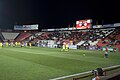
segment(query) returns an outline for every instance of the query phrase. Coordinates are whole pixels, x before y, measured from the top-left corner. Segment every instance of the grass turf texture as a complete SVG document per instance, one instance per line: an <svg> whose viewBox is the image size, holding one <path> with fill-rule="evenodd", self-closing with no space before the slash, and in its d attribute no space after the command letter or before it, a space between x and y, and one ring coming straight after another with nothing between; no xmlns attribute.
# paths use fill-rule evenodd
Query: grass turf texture
<svg viewBox="0 0 120 80"><path fill-rule="evenodd" d="M70 50L67 52L63 51L63 53L60 49L46 48L39 48L35 47L29 48L1 48L0 51L0 80L47 80L58 77L63 76L69 75L86 71L92 70L97 68L98 67L106 67L120 64L120 54L118 53L111 53L109 54L109 58L104 58L104 52L100 51L81 50ZM83 55L84 53L85 55L85 56Z"/></svg>

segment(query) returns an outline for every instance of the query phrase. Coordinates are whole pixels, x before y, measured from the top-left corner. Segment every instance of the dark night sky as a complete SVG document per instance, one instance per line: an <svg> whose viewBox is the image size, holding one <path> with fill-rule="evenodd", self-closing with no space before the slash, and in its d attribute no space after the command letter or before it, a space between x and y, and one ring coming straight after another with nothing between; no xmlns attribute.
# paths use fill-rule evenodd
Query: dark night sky
<svg viewBox="0 0 120 80"><path fill-rule="evenodd" d="M93 19L93 20L94 25L97 20L99 24L102 24L102 19L104 24L114 23L116 22L120 23L120 9L119 4L116 3L118 2L114 2L115 0L112 1L108 0L109 1L105 0L0 0L0 28L13 28L13 25L16 24L34 24L38 23L39 24L41 28L54 28L67 27L69 23L70 25L74 24L76 20L85 19L89 19L89 18Z"/></svg>

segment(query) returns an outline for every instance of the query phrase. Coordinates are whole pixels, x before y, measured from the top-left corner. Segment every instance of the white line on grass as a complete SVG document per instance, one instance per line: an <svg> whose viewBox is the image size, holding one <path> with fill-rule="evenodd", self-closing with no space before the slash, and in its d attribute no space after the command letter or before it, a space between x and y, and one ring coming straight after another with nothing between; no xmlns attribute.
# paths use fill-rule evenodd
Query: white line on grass
<svg viewBox="0 0 120 80"><path fill-rule="evenodd" d="M92 73L92 69L91 71L84 72L71 75L60 77L52 79L49 80L60 80L73 77L86 74L91 73ZM115 65L117 66L112 66L104 68L102 69L104 70L113 68L120 67L120 65Z"/></svg>

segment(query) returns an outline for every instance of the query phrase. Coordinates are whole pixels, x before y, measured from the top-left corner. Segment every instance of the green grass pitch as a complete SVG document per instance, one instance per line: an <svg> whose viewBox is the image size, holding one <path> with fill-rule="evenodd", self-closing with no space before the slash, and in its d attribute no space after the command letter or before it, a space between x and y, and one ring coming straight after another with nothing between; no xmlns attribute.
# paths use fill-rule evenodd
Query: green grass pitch
<svg viewBox="0 0 120 80"><path fill-rule="evenodd" d="M67 52L63 51L62 53L61 49L45 48L31 47L33 48L26 47L28 48L7 48L3 47L5 48L0 48L0 80L47 80L58 77L65 76L78 73L95 69L99 67L107 67L120 64L120 53L112 53L112 51L109 55L109 58L104 58L104 53L103 51L99 51L81 50L70 50ZM83 55L84 53L85 55L85 56Z"/></svg>

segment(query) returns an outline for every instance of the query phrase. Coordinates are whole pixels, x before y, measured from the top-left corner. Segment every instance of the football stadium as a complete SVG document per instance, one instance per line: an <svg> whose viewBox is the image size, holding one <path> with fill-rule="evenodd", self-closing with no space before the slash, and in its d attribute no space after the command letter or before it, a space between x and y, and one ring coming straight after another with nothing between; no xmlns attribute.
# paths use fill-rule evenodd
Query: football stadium
<svg viewBox="0 0 120 80"><path fill-rule="evenodd" d="M76 21L76 26L69 26L65 28L41 29L43 30L39 31L38 30L39 25L38 24L22 25L14 25L14 29L13 30L7 29L6 30L0 29L0 80L91 80L97 77L101 78L101 80L113 80L112 78L118 75L120 75L120 43L120 23L109 24L101 25L92 25L92 20L90 19L86 19L84 20L80 20ZM96 79L94 80L98 80L100 79Z"/></svg>

